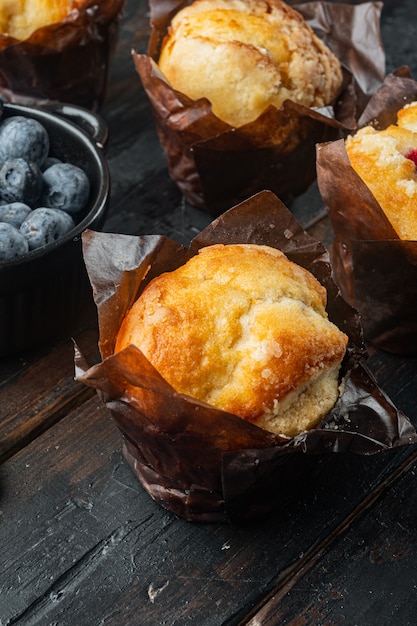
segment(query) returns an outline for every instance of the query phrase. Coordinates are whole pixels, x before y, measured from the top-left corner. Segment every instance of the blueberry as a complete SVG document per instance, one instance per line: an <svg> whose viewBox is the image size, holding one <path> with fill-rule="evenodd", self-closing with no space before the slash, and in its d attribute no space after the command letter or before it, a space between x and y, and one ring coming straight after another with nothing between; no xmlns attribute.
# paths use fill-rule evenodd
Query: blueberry
<svg viewBox="0 0 417 626"><path fill-rule="evenodd" d="M19 202L14 202L9 204L0 205L0 222L4 222L10 224L16 228L19 229L21 224L31 211L31 208L27 205L23 203Z"/></svg>
<svg viewBox="0 0 417 626"><path fill-rule="evenodd" d="M75 224L71 216L67 213L58 209L45 207L41 207L33 210L23 222L20 228L20 232L25 236L28 242L30 251L53 242L73 228Z"/></svg>
<svg viewBox="0 0 417 626"><path fill-rule="evenodd" d="M29 248L27 240L20 231L10 224L6 223L0 223L0 261L10 261L28 252Z"/></svg>
<svg viewBox="0 0 417 626"><path fill-rule="evenodd" d="M89 179L82 169L70 163L61 163L50 166L43 174L44 182L44 187L41 198L41 203L45 206L56 208L75 214L85 207L89 198L90 188Z"/></svg>
<svg viewBox="0 0 417 626"><path fill-rule="evenodd" d="M44 171L53 165L60 163L62 163L62 161L56 157L49 156L45 161L42 166L42 171Z"/></svg>
<svg viewBox="0 0 417 626"><path fill-rule="evenodd" d="M0 164L4 163L7 159L20 158L37 163L41 167L47 158L49 151L50 143L48 134L46 130L37 120L21 116L13 116L3 120L0 125Z"/></svg>
<svg viewBox="0 0 417 626"><path fill-rule="evenodd" d="M42 174L39 167L36 163L27 161L21 158L9 159L3 164L0 170L0 195L3 200L8 203L13 202L22 202L32 206L39 198L42 190L43 182Z"/></svg>

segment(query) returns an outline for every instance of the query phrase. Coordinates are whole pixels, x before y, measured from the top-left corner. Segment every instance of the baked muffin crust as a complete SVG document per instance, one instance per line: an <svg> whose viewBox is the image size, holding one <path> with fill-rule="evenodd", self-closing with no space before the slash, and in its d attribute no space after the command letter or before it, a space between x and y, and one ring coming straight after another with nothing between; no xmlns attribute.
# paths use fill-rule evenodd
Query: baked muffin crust
<svg viewBox="0 0 417 626"><path fill-rule="evenodd" d="M402 108L397 114L397 124L393 124L383 130L378 130L371 126L367 126L357 131L355 135L347 137L345 142L347 154L353 168L369 188L400 239L407 240L417 240L417 101Z"/></svg>
<svg viewBox="0 0 417 626"><path fill-rule="evenodd" d="M300 14L280 0L197 0L192 4L184 8L174 16L168 33L163 42L158 66L174 88L194 99L205 97L211 102L214 113L221 119L236 127L254 120L271 104L279 107L286 98L309 107L321 107L332 103L341 89L342 75L339 61L322 41L316 36Z"/></svg>
<svg viewBox="0 0 417 626"><path fill-rule="evenodd" d="M84 0L0 0L0 32L14 38L21 40L27 39L34 31L43 26L61 21L74 9L78 9Z"/></svg>
<svg viewBox="0 0 417 626"><path fill-rule="evenodd" d="M339 367L346 350L347 338L326 316L326 290L308 271L289 261L283 253L268 246L244 245L215 245L204 248L182 267L153 279L129 312L119 332L115 352L132 344L138 347L164 378L178 391L251 421L272 432L292 436L315 425L335 404L339 391Z"/></svg>

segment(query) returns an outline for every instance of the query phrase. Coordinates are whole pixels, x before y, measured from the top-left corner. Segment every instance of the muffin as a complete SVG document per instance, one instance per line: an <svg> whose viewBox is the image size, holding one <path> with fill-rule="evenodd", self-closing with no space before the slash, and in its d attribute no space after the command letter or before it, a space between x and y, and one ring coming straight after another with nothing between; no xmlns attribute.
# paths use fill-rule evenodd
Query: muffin
<svg viewBox="0 0 417 626"><path fill-rule="evenodd" d="M262 517L311 489L315 468L329 452L365 455L416 442L417 434L405 416L392 405L366 369L360 322L357 312L342 299L333 281L328 255L321 243L310 237L273 193L265 191L228 210L195 237L188 249L168 238L154 235L131 236L87 231L83 234L83 253L98 310L100 362L90 366L76 346L76 379L96 389L122 435L122 453L147 493L164 508L188 520L240 522ZM129 344L141 330L135 320L135 302L153 300L160 291L165 299L146 322L154 336L140 339L144 351L158 332L167 340L168 327L160 328L160 322L173 325L173 353L159 359L184 372L191 356L201 367L201 380L210 383L221 375L224 359L205 347L220 344L245 386L249 384L248 361L259 361L265 388L272 382L272 368L278 369L277 321L291 328L295 308L304 320L313 320L306 328L310 338L318 327L324 328L301 354L316 375L320 363L335 376L339 358L344 354L338 377L343 382L335 403L319 423L293 437L275 433L256 423L257 411L247 414L248 420L175 389L156 368L138 347ZM192 336L189 316L179 329L173 321L180 308L191 308L201 317L199 332ZM274 305L291 308L292 321L276 319L264 329ZM308 376L293 359L291 378L298 376L299 387ZM170 282L178 287L171 296L177 303L168 310L166 289ZM245 348L250 354L241 373L233 358L243 356ZM194 362L187 375L195 382L199 376ZM229 301L231 313L219 304L224 297ZM260 385L255 395L269 399ZM275 296L281 290L287 294L275 304ZM325 289L328 319L323 314ZM251 293L260 298L249 306ZM251 339L256 320L258 335ZM297 336L290 347L301 343ZM131 330L125 320L131 315ZM272 269L261 272L258 265ZM202 265L206 274L196 273ZM185 338L179 346L182 330ZM337 383L331 382L334 394Z"/></svg>
<svg viewBox="0 0 417 626"><path fill-rule="evenodd" d="M339 370L347 345L347 336L329 321L326 311L326 290L307 270L289 261L283 253L271 247L254 245L215 245L204 248L184 265L172 272L163 274L152 281L129 311L118 334L115 352L132 345L138 347L157 370L177 391L239 416L268 430L291 437L315 425L334 406L339 394Z"/></svg>
<svg viewBox="0 0 417 626"><path fill-rule="evenodd" d="M417 240L417 102L411 102L397 112L397 123L389 125L386 129L377 130L371 124L359 129L357 133L346 138L346 150L352 167L366 184L378 202L400 239L405 240Z"/></svg>
<svg viewBox="0 0 417 626"><path fill-rule="evenodd" d="M342 87L342 72L340 62L324 43L316 36L300 14L280 0L197 0L184 8L173 17L168 33L163 41L158 66L174 88L194 99L205 97L210 101L214 114L232 126L237 127L255 120L270 104L279 108L287 98L308 107L322 107L334 102Z"/></svg>
<svg viewBox="0 0 417 626"><path fill-rule="evenodd" d="M132 52L135 67L152 106L158 136L166 153L169 172L187 202L216 216L266 188L288 203L307 189L316 177L315 148L316 143L337 139L356 127L357 120L371 94L382 81L385 73L384 57L379 32L380 5L376 3L354 6L321 2L297 5L297 11L278 0L198 0L194 2L177 0L166 3L150 0L151 32L147 55Z"/></svg>
<svg viewBox="0 0 417 626"><path fill-rule="evenodd" d="M366 340L379 348L401 355L415 355L417 351L417 319L415 312L417 305L417 178L416 173L417 123L417 82L411 77L408 68L401 68L385 78L383 84L371 99L362 117L360 130L350 137L317 146L317 162L318 186L333 227L332 261L336 279L343 296L360 312Z"/></svg>
<svg viewBox="0 0 417 626"><path fill-rule="evenodd" d="M0 32L3 34L18 40L25 40L35 31L44 26L62 21L65 18L74 10L78 10L83 3L83 0L1 0L0 5Z"/></svg>
<svg viewBox="0 0 417 626"><path fill-rule="evenodd" d="M7 102L35 105L56 101L67 102L93 109L97 109L105 97L109 66L117 41L119 17L125 0L56 0L0 0L0 97Z"/></svg>

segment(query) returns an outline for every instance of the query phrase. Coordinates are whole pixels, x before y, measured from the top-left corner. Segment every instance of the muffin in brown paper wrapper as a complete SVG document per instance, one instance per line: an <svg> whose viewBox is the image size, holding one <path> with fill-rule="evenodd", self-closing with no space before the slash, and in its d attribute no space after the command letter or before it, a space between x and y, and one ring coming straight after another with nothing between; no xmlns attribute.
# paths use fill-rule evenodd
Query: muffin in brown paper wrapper
<svg viewBox="0 0 417 626"><path fill-rule="evenodd" d="M70 12L64 20L38 28L27 39L19 40L5 34L0 34L0 97L6 102L30 105L40 105L53 101L69 102L96 111L104 99L106 92L109 68L117 41L119 26L119 20L125 0L86 0L81 7Z"/></svg>
<svg viewBox="0 0 417 626"><path fill-rule="evenodd" d="M417 434L406 416L397 410L377 385L366 367L361 328L356 311L342 299L332 279L328 255L323 246L304 231L286 207L272 192L264 191L231 209L213 222L192 241L189 250L165 237L153 235L139 237L86 231L83 236L83 254L97 303L100 333L99 346L103 361L90 367L76 347L76 379L97 389L123 436L123 452L145 490L162 506L187 520L200 521L242 521L257 518L273 511L281 500L285 488L295 489L296 482L313 460L330 451L368 455L416 442ZM182 265L201 248L216 243L251 243L268 245L280 249L293 261L310 270L328 290L328 316L350 337L341 373L346 379L344 391L331 412L316 427L293 438L276 435L238 417L176 392L158 373L140 351L132 346L114 355L115 338L125 315L151 278ZM136 387L141 390L140 396L131 393Z"/></svg>
<svg viewBox="0 0 417 626"><path fill-rule="evenodd" d="M367 186L351 167L342 138L337 141L317 146L317 172L319 189L330 218L334 232L332 260L336 280L345 299L353 305L361 315L365 339L381 349L404 356L417 354L417 241L400 240L375 198ZM407 103L417 100L417 82L413 80L408 69L404 67L387 76L383 84L370 101L360 120L360 126L371 124L380 129L396 123L397 111Z"/></svg>
<svg viewBox="0 0 417 626"><path fill-rule="evenodd" d="M170 174L189 203L215 216L248 197L265 189L270 189L287 204L295 197L305 191L316 177L315 158L316 143L337 139L356 126L358 118L371 95L382 82L385 74L385 57L380 35L379 25L382 2L365 3L357 6L316 2L293 5L302 15L315 32L333 51L341 63L344 76L342 91L335 105L318 109L303 106L287 99L280 108L270 106L254 121L234 129L212 113L210 102L204 98L193 100L172 88L162 75L157 65L162 40L173 15L190 1L184 0L150 0L152 33L149 42L148 55L132 53L136 69L151 103L158 135L166 154Z"/></svg>

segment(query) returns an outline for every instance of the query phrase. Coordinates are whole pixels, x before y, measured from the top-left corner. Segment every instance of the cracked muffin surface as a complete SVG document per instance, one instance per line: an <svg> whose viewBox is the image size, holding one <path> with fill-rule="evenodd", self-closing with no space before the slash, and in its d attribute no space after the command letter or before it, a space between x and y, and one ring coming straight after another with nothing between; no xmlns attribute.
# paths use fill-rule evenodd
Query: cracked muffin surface
<svg viewBox="0 0 417 626"><path fill-rule="evenodd" d="M383 130L378 130L370 125L362 128L354 135L347 137L345 143L347 153L351 164L353 168L369 188L400 239L407 240L417 240L417 102L412 102L398 111L397 118L397 123L389 126Z"/></svg>
<svg viewBox="0 0 417 626"><path fill-rule="evenodd" d="M127 314L118 335L116 352L132 344L139 348L158 371L177 391L239 416L273 432L291 436L315 425L334 405L339 394L339 368L347 346L347 337L328 319L326 311L326 290L308 271L292 262L281 252L273 248L249 244L207 246L178 269L153 279Z"/></svg>
<svg viewBox="0 0 417 626"><path fill-rule="evenodd" d="M175 15L163 43L158 63L161 70L173 88L194 99L205 97L211 102L214 114L231 125L237 127L254 120L270 105L280 106L286 98L309 107L319 107L332 104L341 89L342 75L339 61L325 44L316 36L300 14L280 0L198 0Z"/></svg>

